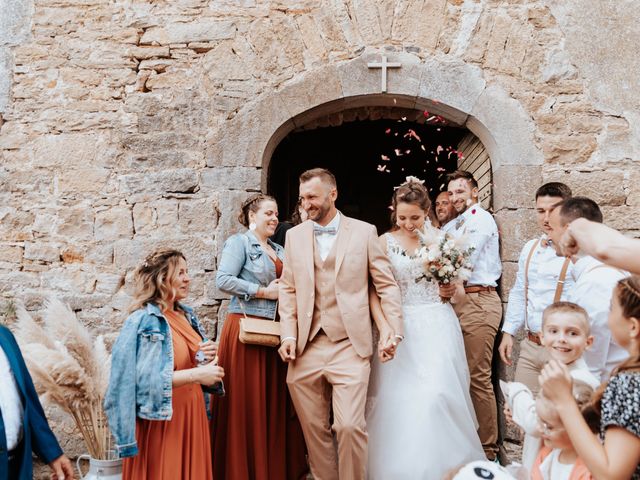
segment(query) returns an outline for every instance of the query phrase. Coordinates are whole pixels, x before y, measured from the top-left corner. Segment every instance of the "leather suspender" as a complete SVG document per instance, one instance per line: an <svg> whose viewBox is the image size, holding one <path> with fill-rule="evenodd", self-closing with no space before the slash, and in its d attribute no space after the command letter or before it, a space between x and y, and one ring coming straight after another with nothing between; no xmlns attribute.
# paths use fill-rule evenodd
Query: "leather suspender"
<svg viewBox="0 0 640 480"><path fill-rule="evenodd" d="M554 297L554 303L560 301L563 291L566 275L571 261L569 258L566 258L563 264L558 280Z"/></svg>

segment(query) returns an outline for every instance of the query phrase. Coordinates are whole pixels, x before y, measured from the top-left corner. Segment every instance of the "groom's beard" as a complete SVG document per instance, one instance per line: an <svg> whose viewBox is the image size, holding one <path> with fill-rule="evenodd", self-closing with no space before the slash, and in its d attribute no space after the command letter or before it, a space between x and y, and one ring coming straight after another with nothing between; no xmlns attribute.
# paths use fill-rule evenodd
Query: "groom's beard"
<svg viewBox="0 0 640 480"><path fill-rule="evenodd" d="M331 208L331 204L324 204L314 209L310 209L306 210L308 217L313 221L317 222L325 217Z"/></svg>

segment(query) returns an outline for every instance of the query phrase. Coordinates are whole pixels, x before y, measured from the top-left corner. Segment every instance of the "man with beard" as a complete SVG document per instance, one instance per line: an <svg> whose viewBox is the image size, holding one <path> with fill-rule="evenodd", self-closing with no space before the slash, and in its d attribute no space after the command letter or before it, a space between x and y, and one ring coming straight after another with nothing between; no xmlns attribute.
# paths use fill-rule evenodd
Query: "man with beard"
<svg viewBox="0 0 640 480"><path fill-rule="evenodd" d="M535 397L539 389L538 377L548 359L545 348L541 345L540 334L542 327L542 312L549 305L557 301L565 300L572 285L571 268L570 261L557 256L554 248L549 244L548 237L550 232L549 217L556 204L571 197L571 189L563 183L551 182L540 187L535 194L536 219L542 235L528 241L520 253L516 281L509 293L504 325L502 329L503 335L499 348L500 357L505 364L512 365L512 350L516 333L524 326L525 336L520 345L520 351L515 374L515 381L526 385Z"/></svg>
<svg viewBox="0 0 640 480"><path fill-rule="evenodd" d="M502 270L499 252L499 236L497 226L491 214L484 209L478 201L478 183L470 172L459 170L449 174L448 192L458 217L447 224L443 229L456 237L464 236L468 239L467 246L475 248L469 261L473 266L473 272L464 286L465 295L459 302L453 305L460 321L470 373L470 391L479 425L478 433L486 455L489 460L495 460L498 453L498 437L497 406L492 381L492 363L494 343L500 325L502 314L502 303L495 289Z"/></svg>
<svg viewBox="0 0 640 480"><path fill-rule="evenodd" d="M284 263L279 290L281 334L280 356L289 363L287 382L295 408L300 419L309 453L310 466L314 478L326 480L364 480L367 466L368 436L365 423L365 408L370 370L370 359L373 353L371 317L369 307L369 283L379 297L384 315L390 326L380 333L383 349L391 355L403 337L401 294L393 275L390 262L380 243L374 226L345 216L335 208L337 190L335 177L326 169L312 169L301 174L299 189L301 204L311 221L304 222L287 232ZM333 425L329 424L331 406L333 409ZM337 453L331 430L336 432Z"/></svg>
<svg viewBox="0 0 640 480"><path fill-rule="evenodd" d="M435 213L440 227L442 227L452 220L457 217L457 213L450 199L449 193L448 191L440 192L435 201Z"/></svg>
<svg viewBox="0 0 640 480"><path fill-rule="evenodd" d="M626 276L626 272L604 264L595 258L579 252L571 257L573 267L571 275L574 283L566 299L583 307L589 315L592 334L594 338L593 346L584 353L584 358L591 372L602 381L606 381L614 367L619 364L628 357L628 353L613 340L608 323L612 293L618 281ZM572 197L558 204L551 213L549 220L551 230L549 235L558 256L564 256L561 246L561 240L571 222L579 218L584 218L593 222L602 223L603 217L599 207L595 201L585 197Z"/></svg>

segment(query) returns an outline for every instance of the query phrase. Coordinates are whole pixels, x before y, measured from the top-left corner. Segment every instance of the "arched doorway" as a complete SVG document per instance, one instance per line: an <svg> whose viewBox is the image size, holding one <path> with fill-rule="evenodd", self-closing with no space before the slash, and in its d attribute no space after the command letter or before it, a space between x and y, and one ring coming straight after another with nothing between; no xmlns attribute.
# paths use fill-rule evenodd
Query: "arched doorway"
<svg viewBox="0 0 640 480"><path fill-rule="evenodd" d="M491 203L502 234L501 252L507 284L512 284L522 243L535 234L535 222L530 220L531 194L541 183L543 156L535 140L535 126L520 102L497 84L488 85L480 68L446 56L428 56L422 59L406 52L395 52L393 60L403 62L402 71L390 80L386 92L380 92L380 72L367 69L368 62L377 61L381 52L374 48L368 48L355 58L314 68L276 89L265 92L248 103L206 139L206 161L208 167L233 180L233 186L220 196L218 208L221 212L216 230L216 238L225 238L238 228L234 213L237 203L251 191L269 191L269 182L274 170L271 166L274 150L292 132L325 117L327 126L335 125L334 120L347 110L366 107L410 109L419 113L425 110L444 116L452 125L463 127L476 136L491 159ZM282 209L285 216L291 213Z"/></svg>
<svg viewBox="0 0 640 480"><path fill-rule="evenodd" d="M491 202L491 168L489 156L481 141L465 127L454 124L442 116L428 111L395 107L377 107L371 106L350 109L320 117L292 131L274 148L267 177L267 191L277 199L283 220L292 212L298 197L298 176L305 170L316 167L328 168L337 176L339 195L337 205L345 214L375 224L381 233L389 228L389 206L394 187L402 183L409 175L424 179L433 201L439 192L446 189L446 174L458 168L468 169L478 176L483 202L488 208Z"/></svg>

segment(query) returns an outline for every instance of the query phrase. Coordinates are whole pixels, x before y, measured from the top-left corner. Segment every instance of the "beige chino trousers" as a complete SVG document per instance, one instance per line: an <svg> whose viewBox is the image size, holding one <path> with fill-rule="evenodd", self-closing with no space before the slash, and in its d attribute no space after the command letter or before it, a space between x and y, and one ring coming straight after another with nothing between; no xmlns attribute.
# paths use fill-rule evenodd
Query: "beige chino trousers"
<svg viewBox="0 0 640 480"><path fill-rule="evenodd" d="M470 393L479 425L478 434L487 458L491 460L495 459L498 453L498 433L497 406L492 381L492 361L495 341L502 318L502 306L500 298L496 292L490 292L467 293L459 303L452 305L459 319L463 335L467 360L471 377Z"/></svg>

